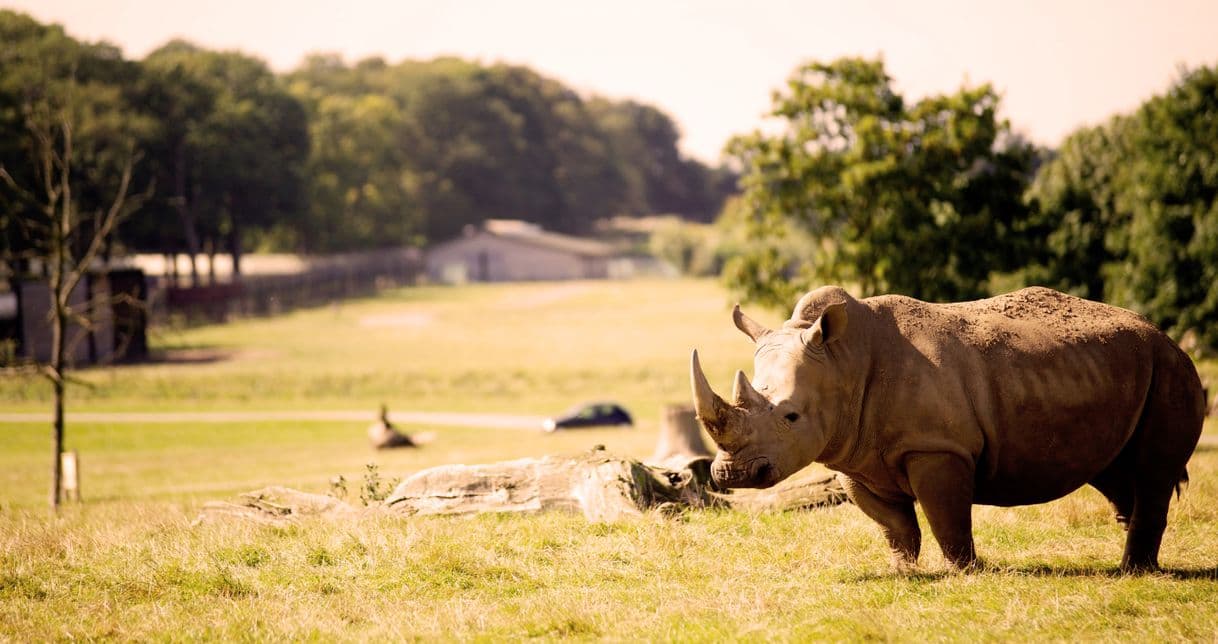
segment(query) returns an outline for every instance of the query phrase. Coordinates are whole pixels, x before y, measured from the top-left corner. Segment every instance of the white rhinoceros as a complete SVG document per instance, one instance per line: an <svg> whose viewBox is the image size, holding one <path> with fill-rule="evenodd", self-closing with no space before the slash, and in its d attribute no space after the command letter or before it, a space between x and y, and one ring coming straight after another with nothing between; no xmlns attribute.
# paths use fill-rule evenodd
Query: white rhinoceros
<svg viewBox="0 0 1218 644"><path fill-rule="evenodd" d="M972 504L1007 506L1047 502L1090 483L1114 505L1117 520L1128 528L1122 569L1155 569L1171 495L1187 477L1185 466L1200 436L1206 401L1193 363L1173 341L1146 320L1128 311L1038 287L968 303L930 304L899 295L856 299L839 287L823 287L805 295L780 329L768 330L735 309L735 324L756 343L754 381L737 372L731 404L711 390L694 351L691 378L698 416L721 450L711 468L715 481L727 487L769 487L815 460L845 475L844 485L855 504L881 526L900 568L917 563L921 539L913 502L919 502L948 562L963 567L976 562L970 518Z"/></svg>

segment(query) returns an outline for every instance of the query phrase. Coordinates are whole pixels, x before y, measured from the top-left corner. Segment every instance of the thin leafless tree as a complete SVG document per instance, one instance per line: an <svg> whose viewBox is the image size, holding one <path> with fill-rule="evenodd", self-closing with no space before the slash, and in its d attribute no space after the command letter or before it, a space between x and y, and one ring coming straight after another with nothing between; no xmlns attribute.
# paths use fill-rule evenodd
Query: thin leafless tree
<svg viewBox="0 0 1218 644"><path fill-rule="evenodd" d="M50 358L38 367L54 390L53 431L54 454L50 495L51 510L57 513L62 500L62 456L64 449L65 421L64 415L66 386L69 382L69 326L75 324L89 330L100 306L110 306L96 299L74 304L72 296L107 245L119 221L137 208L151 192L131 194L132 174L140 156L131 137L119 143L118 160L109 170L117 175L109 204L81 213L73 194L75 175L74 125L76 120L73 86L69 86L65 101L59 104L47 100L24 105L26 127L29 138L30 185L22 185L1 165L0 179L26 207L21 223L34 241L28 255L44 265L50 303L48 318L51 334Z"/></svg>

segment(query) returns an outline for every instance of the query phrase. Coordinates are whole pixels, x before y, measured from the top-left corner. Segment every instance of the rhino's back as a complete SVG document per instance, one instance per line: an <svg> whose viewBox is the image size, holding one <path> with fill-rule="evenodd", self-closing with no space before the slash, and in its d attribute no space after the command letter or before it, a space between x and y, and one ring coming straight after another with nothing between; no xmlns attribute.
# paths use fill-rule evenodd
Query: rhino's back
<svg viewBox="0 0 1218 644"><path fill-rule="evenodd" d="M1161 332L1141 316L1124 309L1075 297L1044 287L1032 287L991 298L961 303L933 304L901 296L881 296L865 300L874 310L889 318L902 337L928 349L935 345L972 348L985 353L1053 353L1073 346L1132 342L1142 344L1151 339L1166 339Z"/></svg>
<svg viewBox="0 0 1218 644"><path fill-rule="evenodd" d="M925 421L890 427L886 440L916 451L922 442L930 439L954 443L978 461L978 502L1005 505L1037 502L1056 498L1086 482L1111 461L1132 435L1149 391L1153 373L1165 360L1178 369L1176 346L1148 321L1132 312L1042 288L1028 288L1006 295L965 303L931 304L895 295L864 300L876 314L881 328L876 356L898 376L887 380L893 390L891 398Z"/></svg>

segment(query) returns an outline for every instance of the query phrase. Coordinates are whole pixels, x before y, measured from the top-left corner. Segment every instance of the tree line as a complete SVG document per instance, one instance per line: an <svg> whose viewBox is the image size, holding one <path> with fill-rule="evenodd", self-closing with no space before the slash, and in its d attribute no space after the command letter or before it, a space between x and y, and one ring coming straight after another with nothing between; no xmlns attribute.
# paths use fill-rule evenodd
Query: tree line
<svg viewBox="0 0 1218 644"><path fill-rule="evenodd" d="M15 191L40 192L46 175L35 152L39 145L63 146L65 128L72 129L74 204L84 214L98 208L112 195L124 164L134 159L131 187L145 197L112 237L119 250L159 253L232 254L236 270L246 247L316 253L423 244L458 234L466 226L491 218L520 218L568 233L588 232L599 217L665 212L709 222L736 185L731 173L683 156L678 149L679 130L669 114L637 101L587 97L526 67L445 58L392 64L375 57L349 64L333 55L311 55L292 72L277 75L261 60L238 52L209 50L184 41L171 41L139 60L128 60L114 45L78 41L57 25L43 24L24 14L0 9L0 164L12 179L0 187L1 260L20 271L44 234L30 203Z"/></svg>
<svg viewBox="0 0 1218 644"><path fill-rule="evenodd" d="M690 220L716 221L713 234L666 227L652 244L684 266L719 273L743 298L785 307L810 285L841 282L864 295L892 292L938 301L977 298L1030 284L1041 284L1137 310L1179 338L1192 331L1204 346L1218 346L1218 74L1214 66L1182 71L1169 89L1132 112L1074 132L1055 150L1032 145L1001 115L1001 96L986 83L912 101L897 91L882 61L854 58L802 64L774 96L772 115L779 127L737 136L729 143L727 167L711 168L678 153L678 128L666 113L642 103L584 96L528 68L447 58L391 64L375 57L350 64L332 55L311 55L289 74L275 74L259 59L173 40L137 62L109 44L83 42L19 13L0 11L0 262L18 270L55 231L38 212L65 193L48 178L69 176L70 200L80 215L70 237L86 241L120 191L131 191L127 216L112 237L118 249L162 253L231 253L238 268L243 248L328 252L426 243L449 237L489 217L522 218L565 233L587 232L596 219L615 214L676 213ZM71 154L48 155L71 140Z"/></svg>
<svg viewBox="0 0 1218 644"><path fill-rule="evenodd" d="M730 158L741 169L741 195L728 203L718 223L719 261L714 264L729 285L746 298L785 308L812 284L841 283L865 295L900 293L934 301L973 299L1036 283L1139 311L1179 339L1194 333L1200 349L1218 345L1218 67L1185 68L1167 91L1146 101L1135 111L1074 132L1055 150L1040 148L1023 139L999 113L1000 95L989 85L967 86L954 93L910 101L896 90L881 61L845 57L828 63L812 62L798 68L774 98L772 115L781 127L738 136L729 145Z"/></svg>

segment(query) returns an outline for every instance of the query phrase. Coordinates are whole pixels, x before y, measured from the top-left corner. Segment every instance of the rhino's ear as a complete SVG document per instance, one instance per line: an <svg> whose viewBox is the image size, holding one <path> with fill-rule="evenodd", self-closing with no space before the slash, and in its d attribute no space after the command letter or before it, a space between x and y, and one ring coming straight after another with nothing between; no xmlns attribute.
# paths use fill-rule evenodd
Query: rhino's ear
<svg viewBox="0 0 1218 644"><path fill-rule="evenodd" d="M733 311L733 320L736 326L752 340L756 342L761 338L771 333L771 330L758 323L747 316L741 310L739 304L735 304Z"/></svg>
<svg viewBox="0 0 1218 644"><path fill-rule="evenodd" d="M848 319L845 302L836 302L827 306L816 321L808 328L801 332L801 338L806 346L818 348L838 340L844 336Z"/></svg>

